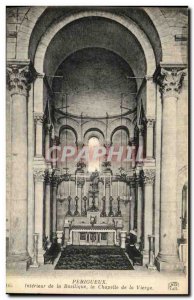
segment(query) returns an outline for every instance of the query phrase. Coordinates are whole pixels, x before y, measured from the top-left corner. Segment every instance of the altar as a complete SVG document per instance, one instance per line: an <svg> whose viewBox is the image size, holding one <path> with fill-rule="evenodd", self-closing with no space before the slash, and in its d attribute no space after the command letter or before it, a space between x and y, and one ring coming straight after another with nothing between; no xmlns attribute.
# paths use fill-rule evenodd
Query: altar
<svg viewBox="0 0 194 300"><path fill-rule="evenodd" d="M121 217L101 217L99 212L90 212L88 211L85 217L82 216L74 218L75 217L66 217L65 220L63 231L57 231L58 236L61 235L61 241L64 246L68 245L72 245L105 246L111 246L115 245L116 246L120 245L120 233L123 228L123 223Z"/></svg>
<svg viewBox="0 0 194 300"><path fill-rule="evenodd" d="M86 245L90 246L92 245L103 246L107 245L105 246L118 245L117 241L116 232L115 228L112 226L97 226L91 227L93 226L74 226L71 228L70 235L70 239L68 243L68 244L73 245Z"/></svg>

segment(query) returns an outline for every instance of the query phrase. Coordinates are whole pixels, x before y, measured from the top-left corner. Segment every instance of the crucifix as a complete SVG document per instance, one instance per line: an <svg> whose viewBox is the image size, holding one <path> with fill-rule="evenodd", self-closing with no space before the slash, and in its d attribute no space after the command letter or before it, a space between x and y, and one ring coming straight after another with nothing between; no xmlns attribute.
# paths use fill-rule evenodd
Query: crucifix
<svg viewBox="0 0 194 300"><path fill-rule="evenodd" d="M98 211L98 208L96 207L95 200L97 196L98 191L96 190L92 190L88 192L91 194L92 200L92 205L90 209L90 211Z"/></svg>

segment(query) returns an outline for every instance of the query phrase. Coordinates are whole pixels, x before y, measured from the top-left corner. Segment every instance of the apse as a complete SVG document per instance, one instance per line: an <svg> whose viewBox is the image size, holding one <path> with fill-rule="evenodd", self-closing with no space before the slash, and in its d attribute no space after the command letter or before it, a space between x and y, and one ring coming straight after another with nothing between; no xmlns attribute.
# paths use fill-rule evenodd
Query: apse
<svg viewBox="0 0 194 300"><path fill-rule="evenodd" d="M54 95L54 105L56 109L60 109L64 111L66 108L70 114L79 115L82 113L87 116L96 118L108 115L116 115L121 113L122 106L128 109L133 109L136 105L135 96L137 91L136 82L134 79L134 75L130 67L125 60L113 52L102 48L87 48L78 51L69 56L59 67L55 75L52 88Z"/></svg>

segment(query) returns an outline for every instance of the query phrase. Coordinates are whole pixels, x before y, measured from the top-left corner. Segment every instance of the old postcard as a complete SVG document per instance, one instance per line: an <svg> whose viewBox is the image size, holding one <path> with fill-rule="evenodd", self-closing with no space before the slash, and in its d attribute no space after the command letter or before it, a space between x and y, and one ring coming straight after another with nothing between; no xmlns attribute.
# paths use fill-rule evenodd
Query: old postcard
<svg viewBox="0 0 194 300"><path fill-rule="evenodd" d="M7 206L6 226L7 256L6 260L7 278L7 293L74 294L122 294L156 295L167 294L187 295L189 291L189 250L188 230L189 226L188 171L188 92L189 74L188 70L189 24L189 11L187 7L171 7L49 6L15 6L6 8L7 46L6 70L7 74L6 120L7 168Z"/></svg>

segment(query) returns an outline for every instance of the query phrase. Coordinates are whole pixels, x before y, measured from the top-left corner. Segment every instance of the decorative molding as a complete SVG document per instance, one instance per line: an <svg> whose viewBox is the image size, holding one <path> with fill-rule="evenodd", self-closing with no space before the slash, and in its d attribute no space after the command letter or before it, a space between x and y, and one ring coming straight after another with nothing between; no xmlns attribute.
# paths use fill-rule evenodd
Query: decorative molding
<svg viewBox="0 0 194 300"><path fill-rule="evenodd" d="M161 65L159 69L156 71L155 76L155 81L159 84L160 88L160 92L161 94L164 98L171 97L177 97L178 99L178 96L181 90L184 78L186 74L186 71L185 66L181 65Z"/></svg>
<svg viewBox="0 0 194 300"><path fill-rule="evenodd" d="M147 128L153 128L155 120L155 119L151 117L147 117L146 122Z"/></svg>
<svg viewBox="0 0 194 300"><path fill-rule="evenodd" d="M45 171L45 183L47 184L51 184L52 183L52 179L53 175L52 169L49 169Z"/></svg>
<svg viewBox="0 0 194 300"><path fill-rule="evenodd" d="M45 169L35 169L33 170L34 180L37 182L43 182L45 180L46 174Z"/></svg>
<svg viewBox="0 0 194 300"><path fill-rule="evenodd" d="M71 180L71 174L65 173L66 174L56 175L54 176L57 180L58 183L60 183L64 181L69 182L67 181Z"/></svg>
<svg viewBox="0 0 194 300"><path fill-rule="evenodd" d="M54 175L53 174L51 181L53 187L56 187L57 186L59 181L58 176Z"/></svg>
<svg viewBox="0 0 194 300"><path fill-rule="evenodd" d="M35 78L34 74L35 74L34 70L30 64L29 62L9 62L7 68L7 81L8 87L12 95L15 94L19 94L27 96L28 92L30 88L30 84L34 79Z"/></svg>
<svg viewBox="0 0 194 300"><path fill-rule="evenodd" d="M35 124L39 124L37 123L42 124L44 121L44 113L40 112L34 112L34 118Z"/></svg>
<svg viewBox="0 0 194 300"><path fill-rule="evenodd" d="M86 168L86 165L84 161L82 160L81 160L77 163L77 167L76 172L80 172L83 173L85 168Z"/></svg>
<svg viewBox="0 0 194 300"><path fill-rule="evenodd" d="M155 169L146 169L145 171L144 169L143 176L144 184L153 184L155 179Z"/></svg>

